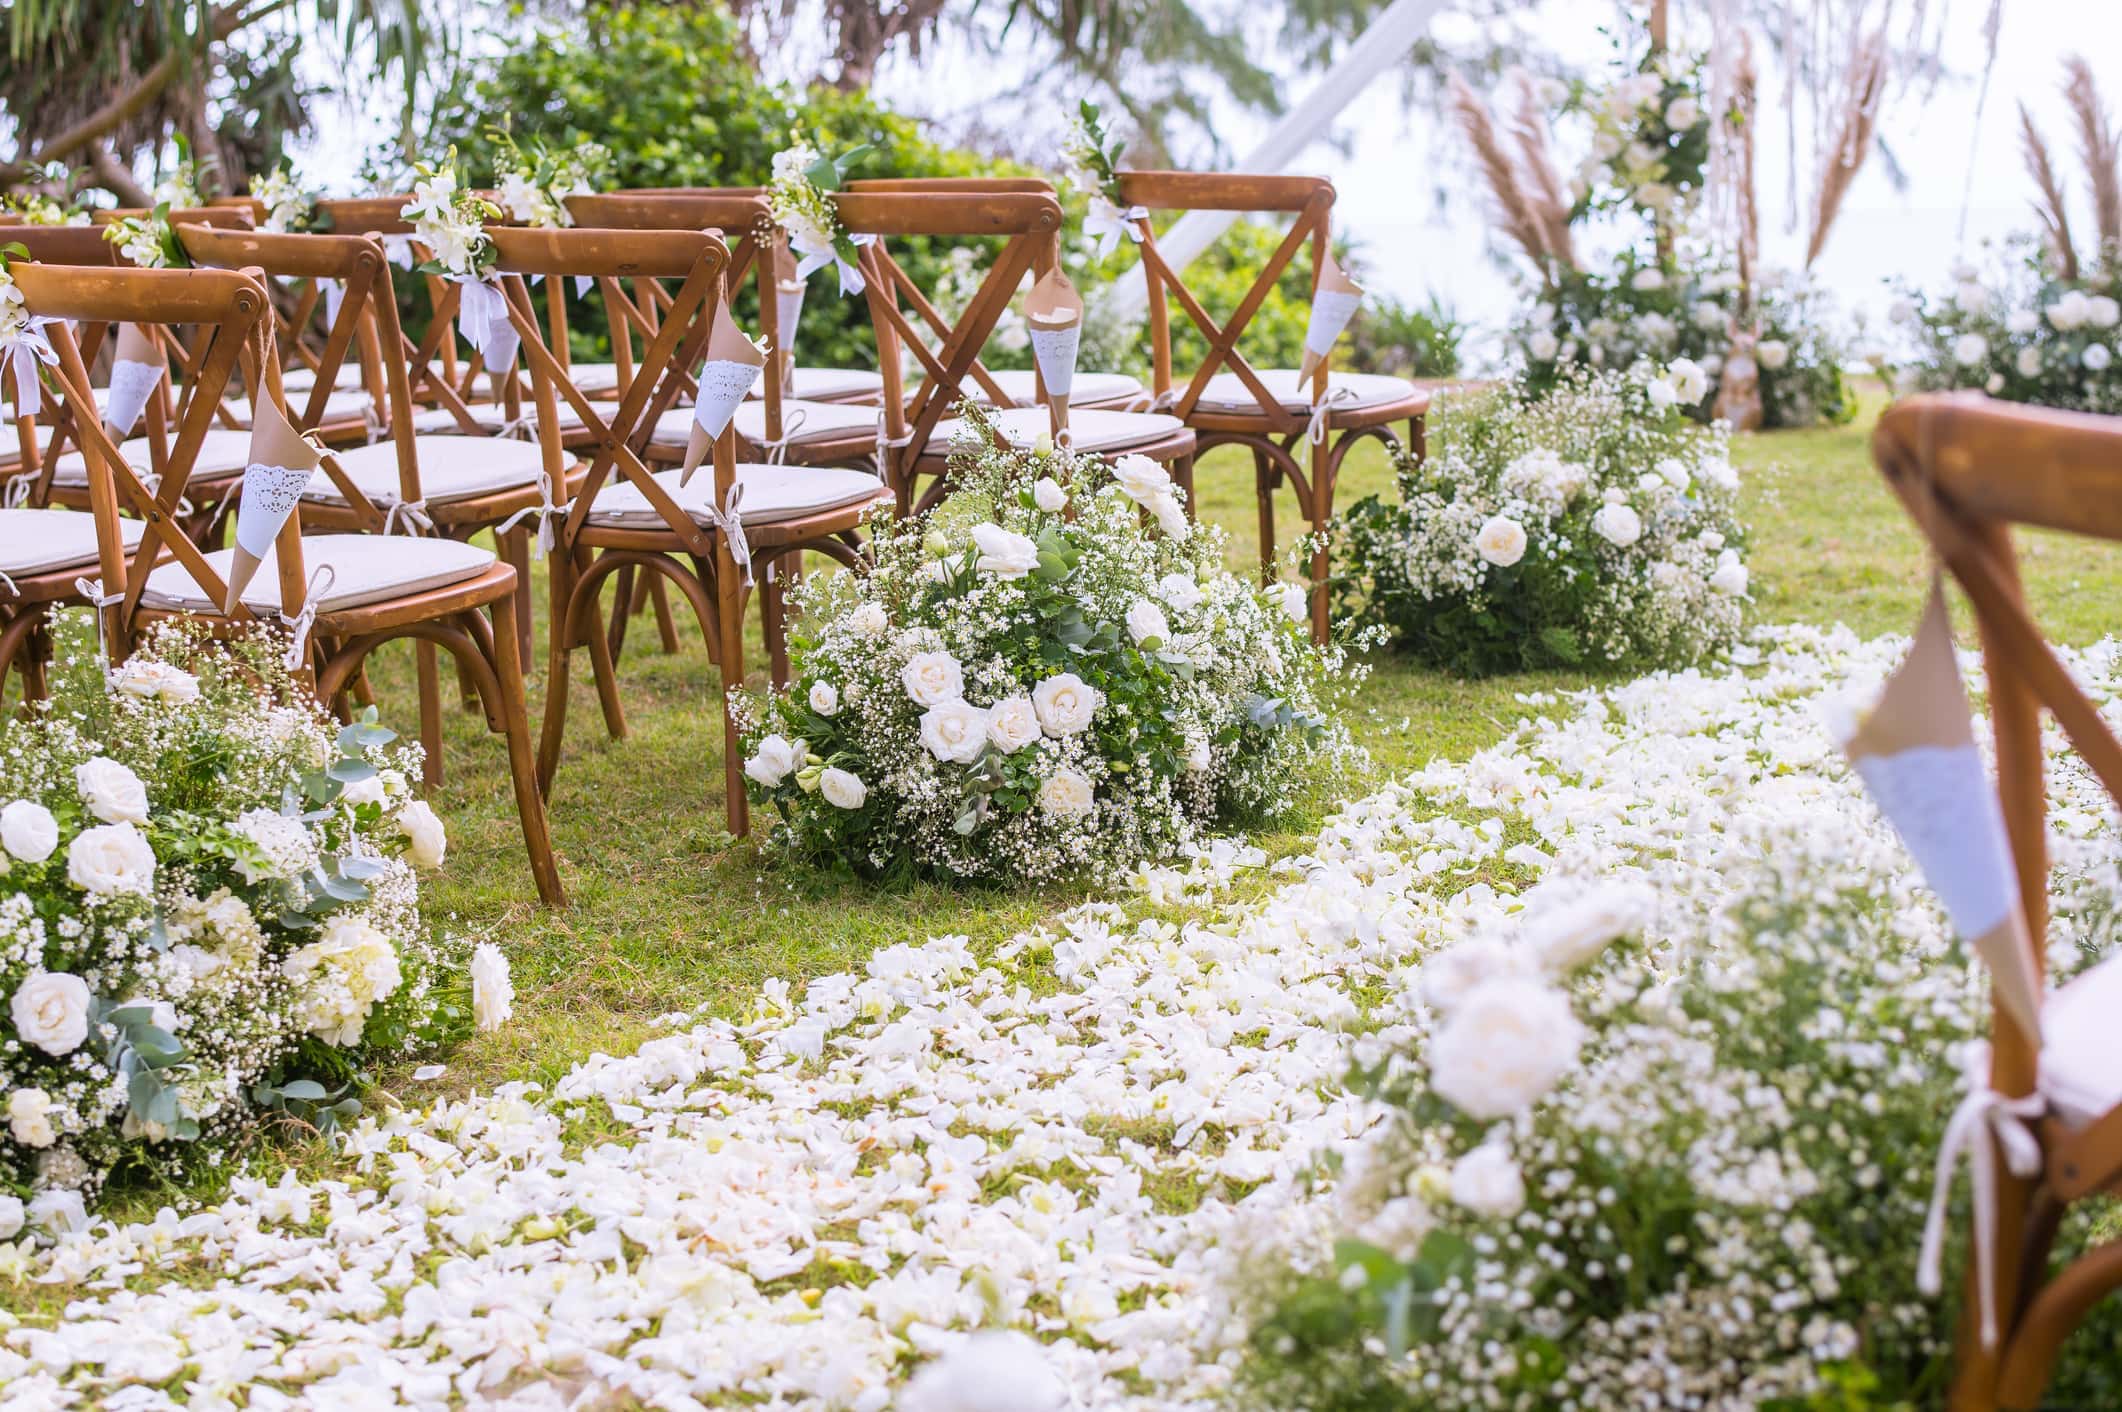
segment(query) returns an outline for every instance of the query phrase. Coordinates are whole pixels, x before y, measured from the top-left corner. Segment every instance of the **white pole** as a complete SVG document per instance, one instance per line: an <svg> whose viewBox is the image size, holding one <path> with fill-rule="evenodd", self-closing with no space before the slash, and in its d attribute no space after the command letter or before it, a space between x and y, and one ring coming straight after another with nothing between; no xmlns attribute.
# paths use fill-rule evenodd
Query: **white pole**
<svg viewBox="0 0 2122 1412"><path fill-rule="evenodd" d="M1276 173L1284 168L1326 132L1339 113L1380 74L1402 62L1444 0L1395 0L1356 40L1300 104L1293 108L1235 170L1257 173ZM1189 212L1156 240L1159 253L1175 272L1182 269L1212 245L1237 217L1237 212ZM1124 278L1109 288L1108 308L1125 322L1143 316L1147 302L1146 279Z"/></svg>

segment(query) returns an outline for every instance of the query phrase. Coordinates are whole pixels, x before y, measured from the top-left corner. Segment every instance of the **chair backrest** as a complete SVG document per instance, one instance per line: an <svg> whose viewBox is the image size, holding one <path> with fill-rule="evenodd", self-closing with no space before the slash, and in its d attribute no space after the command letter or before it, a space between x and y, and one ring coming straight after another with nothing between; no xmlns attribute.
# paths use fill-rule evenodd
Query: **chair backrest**
<svg viewBox="0 0 2122 1412"><path fill-rule="evenodd" d="M172 227L181 223L204 224L233 229L248 228L254 225L253 208L247 204L216 204L203 207L173 208L166 215ZM112 224L122 219L142 218L154 213L146 208L97 209L91 213L92 226L98 228Z"/></svg>
<svg viewBox="0 0 2122 1412"><path fill-rule="evenodd" d="M1883 474L1973 604L1985 663L2000 797L2028 933L2035 940L2029 960L2038 981L2047 922L2046 800L2039 716L2045 706L2118 806L2122 808L2122 745L2043 637L2025 604L2009 529L2015 522L2122 542L2122 419L1999 403L1975 393L1911 397L1886 410L1873 435L1874 456ZM1994 1014L1991 1082L2009 1095L2033 1089L2039 1043L2000 1005Z"/></svg>
<svg viewBox="0 0 2122 1412"><path fill-rule="evenodd" d="M167 553L183 564L196 584L218 602L227 588L179 517L179 503L231 375L240 363L261 400L280 401L279 372L272 346L268 291L247 274L223 270L90 269L18 262L11 269L29 311L61 320L46 329L60 361L50 372L81 436L99 548L98 564L104 593L120 600L101 610L112 615L103 638L114 660L123 656L148 575ZM84 353L71 325L108 327L121 323L160 328L167 336L192 327L200 336L169 462L152 494L125 461L99 420ZM276 540L282 612L298 615L306 598L299 516L289 515ZM136 548L128 554L118 526L121 509L147 521ZM248 608L237 607L237 618L251 617Z"/></svg>
<svg viewBox="0 0 2122 1412"><path fill-rule="evenodd" d="M676 405L680 395L698 392L693 373L701 365L731 256L720 238L699 231L493 228L488 231L499 257L496 269L531 373L548 499L560 504L569 455L557 407L563 398L575 411L591 442L585 473L560 531L568 543L580 531L596 496L615 472L637 488L692 554L711 554L714 540L657 483L643 456L660 417ZM536 275L548 284L577 277L594 278L604 301L613 341L639 340L636 372L616 401L594 401L574 386L537 323L527 281ZM713 446L716 505L726 507L735 474L735 431L726 425ZM652 318L623 281L641 289L646 281L676 281L677 287L660 318Z"/></svg>
<svg viewBox="0 0 2122 1412"><path fill-rule="evenodd" d="M851 235L874 237L861 250L865 289L884 384L881 475L894 487L911 484L913 467L936 427L976 385L998 406L1012 402L978 357L1026 275L1040 276L1055 266L1063 217L1059 202L1042 184L1040 190L905 190L851 189L834 197L841 222ZM976 292L953 321L944 315L892 255L887 241L901 237L996 238L1002 242ZM913 357L925 378L910 401L904 393L902 353ZM912 319L901 306L902 297L913 312Z"/></svg>
<svg viewBox="0 0 2122 1412"><path fill-rule="evenodd" d="M1244 332L1295 258L1309 243L1314 291L1329 254L1334 187L1327 179L1300 176L1170 171L1124 171L1119 174L1120 206L1149 213L1206 211L1292 214L1292 226L1233 311L1221 324L1159 251L1155 229L1147 213L1134 221L1148 293L1148 313L1156 401L1183 418L1192 414L1211 378L1221 371L1233 372L1259 403L1259 413L1285 434L1303 429L1303 415L1287 411L1237 348ZM1169 301L1174 301L1207 343L1208 352L1183 389L1174 389ZM1323 360L1316 370L1312 401L1323 399L1327 390L1327 369Z"/></svg>

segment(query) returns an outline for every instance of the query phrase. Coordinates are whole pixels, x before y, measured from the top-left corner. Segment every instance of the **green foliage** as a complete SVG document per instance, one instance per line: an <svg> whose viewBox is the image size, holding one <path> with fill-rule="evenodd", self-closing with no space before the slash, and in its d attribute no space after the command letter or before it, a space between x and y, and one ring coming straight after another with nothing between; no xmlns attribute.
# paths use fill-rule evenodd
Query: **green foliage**
<svg viewBox="0 0 2122 1412"><path fill-rule="evenodd" d="M1345 356L1339 362L1351 371L1414 378L1449 378L1461 372L1460 345L1466 329L1451 306L1434 296L1420 306L1389 296L1372 296L1344 335Z"/></svg>

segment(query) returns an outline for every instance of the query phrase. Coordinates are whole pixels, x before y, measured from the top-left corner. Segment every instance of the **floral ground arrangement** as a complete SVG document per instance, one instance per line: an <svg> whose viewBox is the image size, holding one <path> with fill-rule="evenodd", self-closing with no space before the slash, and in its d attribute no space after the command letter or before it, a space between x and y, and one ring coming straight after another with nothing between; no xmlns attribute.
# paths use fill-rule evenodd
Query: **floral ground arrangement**
<svg viewBox="0 0 2122 1412"><path fill-rule="evenodd" d="M1681 410L1703 395L1704 373L1684 358L1662 368L1642 361L1624 373L1573 369L1549 384L1521 380L1443 401L1433 418L1427 457L1397 460L1395 500L1366 497L1347 512L1342 557L1350 612L1390 632L1397 644L1424 661L1468 675L1559 665L1676 666L1693 664L1736 641L1749 582L1736 506L1739 483L1725 430L1697 426Z"/></svg>
<svg viewBox="0 0 2122 1412"><path fill-rule="evenodd" d="M43 1238L82 1225L106 1180L174 1180L223 1163L266 1114L326 1128L362 1110L351 1081L369 1058L418 1051L470 1026L458 945L435 939L421 921L416 870L440 865L447 845L436 813L410 793L419 758L372 717L341 727L297 700L277 647L260 637L219 652L176 625L107 676L92 655L63 662L52 702L28 719L8 722L0 763L0 1238ZM489 945L477 968L500 986L507 966Z"/></svg>
<svg viewBox="0 0 2122 1412"><path fill-rule="evenodd" d="M250 1384L322 1406L474 1400L695 1407L751 1400L799 1408L1122 1407L1288 1406L1294 1377L1307 1407L1617 1406L1653 1386L1700 1407L1889 1406L1933 1383L1951 1313L1913 1289L1934 1121L1955 1084L1952 1048L1980 1023L1964 956L1828 740L1822 698L1893 663L1901 644L1793 627L1760 634L1730 670L1657 676L1572 699L1528 698L1517 730L1464 763L1441 763L1345 808L1303 853L1277 863L1234 843L1138 872L1131 904L1094 903L979 955L957 936L882 949L860 971L763 988L740 1021L669 1015L665 1033L626 1057L592 1056L556 1081L357 1119L328 1172L245 1183L224 1203L143 1223L17 1238L3 1255L22 1310L0 1344L0 1383L25 1404L209 1402ZM2115 939L2115 823L2057 756L2059 969L2076 969ZM2081 1355L2057 1396L2107 1406L2112 1375ZM1475 1040L1532 1026L1536 1063L1498 1068ZM2073 661L2112 703L2122 654L2106 643Z"/></svg>
<svg viewBox="0 0 2122 1412"><path fill-rule="evenodd" d="M926 514L877 523L872 536L876 569L860 582L836 575L804 605L808 624L793 643L792 690L769 699L746 765L755 801L780 816L773 840L802 857L874 874L915 873L996 881L1039 880L1165 856L1205 827L1280 814L1324 771L1358 756L1332 708L1354 677L1338 649L1315 650L1308 638L1305 591L1292 582L1264 592L1225 570L1223 533L1191 522L1167 470L1142 455L1109 461L1054 451L1004 452L990 446L953 457L957 492Z"/></svg>

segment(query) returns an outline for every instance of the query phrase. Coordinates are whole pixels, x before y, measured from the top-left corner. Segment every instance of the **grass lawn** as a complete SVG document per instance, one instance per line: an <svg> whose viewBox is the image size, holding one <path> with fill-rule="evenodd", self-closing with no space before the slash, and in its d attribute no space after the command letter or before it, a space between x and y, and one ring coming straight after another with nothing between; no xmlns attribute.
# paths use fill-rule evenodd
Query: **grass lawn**
<svg viewBox="0 0 2122 1412"><path fill-rule="evenodd" d="M452 830L449 866L427 892L431 918L493 935L512 955L518 992L515 1023L450 1055L448 1090L524 1077L550 1081L592 1050L631 1047L661 1013L703 1005L740 1011L765 978L801 979L860 966L870 951L895 941L956 933L990 944L1090 894L1091 887L969 891L917 886L888 892L786 866L724 833L714 674L693 633L680 655L661 656L646 624L631 633L620 676L631 731L624 741L607 739L581 664L567 746L550 809L571 907L563 913L538 910L520 849L501 745L462 714L452 719L447 782L435 802ZM1867 429L1880 401L1875 390L1853 427L1743 437L1737 444L1759 620L1845 622L1868 636L1911 625L1929 571L1922 548L1867 459ZM1519 715L1518 692L1585 685L1592 676L1556 673L1465 683L1385 655L1377 659L1351 724L1383 778L1441 755L1459 757L1497 738ZM2063 641L2090 642L2111 626L2100 611L2122 593L2122 559L2105 546L2035 535L2027 546L2029 586L2043 619ZM1231 564L1246 573L1257 563L1250 460L1229 450L1207 458L1198 471L1203 517L1232 529ZM376 675L386 719L408 729L414 717L409 650ZM1391 485L1387 459L1372 446L1351 457L1340 492L1343 504ZM1292 845L1316 828L1318 813L1284 820L1266 845ZM1282 504L1283 543L1296 529L1293 504ZM1374 781L1351 777L1332 794L1353 795ZM532 712L542 709L542 681L532 682Z"/></svg>

